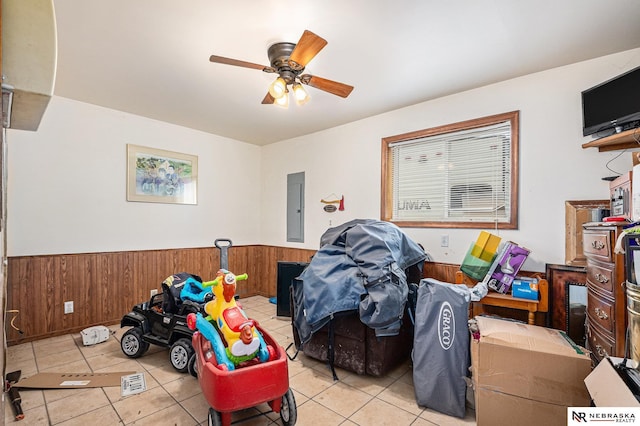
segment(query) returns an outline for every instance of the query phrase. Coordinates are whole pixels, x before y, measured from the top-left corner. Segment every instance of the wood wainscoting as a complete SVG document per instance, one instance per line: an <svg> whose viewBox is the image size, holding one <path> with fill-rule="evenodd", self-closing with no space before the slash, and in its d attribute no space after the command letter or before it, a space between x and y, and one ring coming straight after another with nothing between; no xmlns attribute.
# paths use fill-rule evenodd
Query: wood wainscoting
<svg viewBox="0 0 640 426"><path fill-rule="evenodd" d="M161 282L167 277L175 273L184 271L201 276L205 280L212 279L220 265L219 249L212 247L199 248L72 254L8 257L7 311L18 310L17 314L8 311L6 324L7 344L11 345L79 331L90 326L117 324L133 305L148 300L152 289L161 290ZM228 252L229 270L239 274L247 271L249 279L239 283L237 293L241 298L256 295L272 297L277 294L277 261L308 262L317 250L257 245L233 246ZM423 276L453 283L461 265L427 262L423 270ZM74 313L64 314L64 301L74 301Z"/></svg>
<svg viewBox="0 0 640 426"><path fill-rule="evenodd" d="M444 282L451 283L455 283L455 276L456 272L460 270L460 265L431 262L426 262L423 269L423 277L428 278L432 278Z"/></svg>
<svg viewBox="0 0 640 426"><path fill-rule="evenodd" d="M8 257L6 344L11 345L79 331L90 326L116 324L135 304L148 300L152 289L161 290L161 282L167 277L175 273L184 271L201 276L204 280L213 279L220 264L219 250L214 247L139 251ZM241 298L255 295L272 296L276 295L277 261L308 262L315 250L268 246L248 245L229 248L229 270L239 274L247 272L250 279L239 283L237 293ZM64 314L64 301L73 301L74 313Z"/></svg>

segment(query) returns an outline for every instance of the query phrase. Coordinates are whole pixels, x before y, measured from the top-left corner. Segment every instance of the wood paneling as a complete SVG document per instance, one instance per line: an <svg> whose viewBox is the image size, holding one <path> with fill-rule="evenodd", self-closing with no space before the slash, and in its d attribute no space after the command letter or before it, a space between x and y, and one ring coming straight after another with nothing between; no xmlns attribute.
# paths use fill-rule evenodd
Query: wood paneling
<svg viewBox="0 0 640 426"><path fill-rule="evenodd" d="M184 271L199 275L205 280L212 279L220 266L219 250L214 247L161 250L12 257L8 258L7 310L20 310L14 324L24 333L20 334L9 323L14 314L9 314L6 328L8 345L80 331L88 326L117 324L133 305L148 300L152 289L161 290L161 282L171 274ZM250 279L238 283L237 293L241 298L256 295L272 297L277 293L277 261L309 262L316 250L269 246L249 245L245 246L234 246L229 249L229 269L235 273L248 273ZM429 262L424 267L423 276L453 283L460 265ZM64 301L74 301L74 313L64 315Z"/></svg>
<svg viewBox="0 0 640 426"><path fill-rule="evenodd" d="M219 250L214 247L161 250L12 257L8 258L7 310L18 310L19 314L13 323L24 333L21 334L7 323L7 340L9 345L78 331L90 326L116 324L135 304L149 299L152 288L161 291L161 282L171 274L184 271L199 275L205 280L212 279L220 266ZM229 251L229 270L239 274L247 272L250 279L239 283L237 293L241 298L253 295L276 296L276 273L277 261L308 261L315 251L280 247L256 246L233 246ZM74 313L64 315L64 301L74 301ZM8 320L16 315L9 313Z"/></svg>
<svg viewBox="0 0 640 426"><path fill-rule="evenodd" d="M455 275L458 270L460 270L460 265L431 262L426 262L423 269L423 277L428 278L432 278L444 282L451 283L455 283Z"/></svg>

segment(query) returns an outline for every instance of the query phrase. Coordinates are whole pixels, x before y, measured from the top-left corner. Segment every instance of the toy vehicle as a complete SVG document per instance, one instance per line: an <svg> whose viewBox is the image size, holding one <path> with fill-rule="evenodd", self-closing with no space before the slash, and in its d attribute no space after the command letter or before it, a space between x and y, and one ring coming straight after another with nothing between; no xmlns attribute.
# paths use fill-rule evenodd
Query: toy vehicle
<svg viewBox="0 0 640 426"><path fill-rule="evenodd" d="M262 336L257 330L255 321L248 318L235 299L236 282L247 279L247 273L237 276L225 269L220 269L215 280L203 284L212 287L215 298L204 306L205 317L202 313L190 314L187 321L189 328L198 330L210 343L219 365L228 370L233 370L242 363L256 359L262 362L269 360L273 354L274 348L267 345Z"/></svg>
<svg viewBox="0 0 640 426"><path fill-rule="evenodd" d="M121 327L132 327L122 335L121 348L126 357L137 358L143 355L152 344L170 348L170 362L175 369L181 372L188 372L196 377L194 350L191 343L193 332L187 325L186 317L190 313L200 312L203 304L190 300L181 300L176 291L179 287L178 285L172 286L167 284L167 280L174 281L175 277L181 277L184 281L193 280L197 282L203 282L198 276L185 273L180 273L168 278L163 284L163 293L152 296L149 301L135 305L121 320Z"/></svg>
<svg viewBox="0 0 640 426"><path fill-rule="evenodd" d="M213 298L211 291L212 282L203 282L199 276L183 272L171 276L164 280L162 284L163 293L152 296L149 301L135 305L130 312L121 319L121 327L131 327L123 336L121 340L121 348L126 357L137 358L143 355L152 344L170 348L170 362L175 369L181 372L188 372L193 376L197 378L196 359L192 345L192 337L194 332L187 325L187 314L201 311L205 303ZM220 268L227 268L228 262L228 249L233 245L230 239L216 239L214 244L220 251Z"/></svg>
<svg viewBox="0 0 640 426"><path fill-rule="evenodd" d="M194 332L193 339L199 382L204 396L210 406L208 416L208 425L230 425L232 412L256 406L263 403L268 403L273 412L279 413L283 426L290 426L295 424L297 419L297 408L293 393L289 388L288 375L287 355L282 347L277 345L274 339L258 325L255 326L262 335L266 343L276 349L273 359L265 362L259 362L231 370L220 368L210 343L198 330Z"/></svg>
<svg viewBox="0 0 640 426"><path fill-rule="evenodd" d="M249 319L235 300L236 281L247 279L246 274L237 276L225 269L220 269L215 280L205 283L214 287L215 299L207 303L204 308L207 318L201 313L190 313L187 318L188 327L194 330L192 341L195 353L197 376L205 398L210 406L208 417L208 425L230 425L232 412L251 407L267 402L272 410L280 414L283 425L288 426L296 424L297 410L294 396L288 385L287 357L284 350L255 320Z"/></svg>

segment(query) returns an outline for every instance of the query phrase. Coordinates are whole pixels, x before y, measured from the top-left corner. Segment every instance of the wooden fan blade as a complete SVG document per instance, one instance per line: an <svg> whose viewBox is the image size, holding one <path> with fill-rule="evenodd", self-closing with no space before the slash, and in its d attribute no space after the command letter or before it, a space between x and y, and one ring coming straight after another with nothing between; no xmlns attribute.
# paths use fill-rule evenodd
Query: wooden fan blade
<svg viewBox="0 0 640 426"><path fill-rule="evenodd" d="M272 104L275 102L275 98L268 92L267 93L263 100L262 99L262 104Z"/></svg>
<svg viewBox="0 0 640 426"><path fill-rule="evenodd" d="M310 86L330 93L341 97L346 98L350 94L353 89L353 86L338 82L314 76L308 74L300 76L300 80L302 83Z"/></svg>
<svg viewBox="0 0 640 426"><path fill-rule="evenodd" d="M327 43L327 41L310 31L305 30L289 58L289 64L293 69L300 70L306 66Z"/></svg>
<svg viewBox="0 0 640 426"><path fill-rule="evenodd" d="M242 67L256 69L269 73L272 73L276 71L275 69L271 67L239 60L223 57L215 55L211 55L210 60L211 62L224 64Z"/></svg>

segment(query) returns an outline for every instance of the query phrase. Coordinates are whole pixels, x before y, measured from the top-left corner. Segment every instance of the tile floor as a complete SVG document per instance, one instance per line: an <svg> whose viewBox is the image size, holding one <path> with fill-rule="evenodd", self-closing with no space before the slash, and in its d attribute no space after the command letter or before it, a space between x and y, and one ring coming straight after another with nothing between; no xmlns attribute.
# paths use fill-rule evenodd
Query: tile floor
<svg viewBox="0 0 640 426"><path fill-rule="evenodd" d="M9 347L7 351L7 373L20 369L24 378L39 372L103 372L128 371L145 372L147 391L123 398L119 387L110 387L87 389L38 390L20 389L25 418L19 422L14 420L10 404L5 397L5 424L40 425L206 425L209 406L202 394L198 380L190 375L176 372L170 364L167 349L152 345L148 352L138 359L129 359L121 351L119 341L125 330L116 325L109 328L114 332L107 341L93 346L83 346L80 334L65 335ZM339 380L334 381L326 365L300 353L295 360L288 362L290 387L296 399L298 425L363 425L423 426L442 425L476 425L474 410L468 409L465 419L450 417L417 405L414 394L411 366L408 362L383 377L360 376L342 369L337 369ZM258 321L285 349L293 339L290 321L275 318L276 306L263 297L256 296L240 300L247 314ZM282 425L279 415L274 413L248 418L270 409L265 405L234 413L232 420L243 425ZM288 352L293 355L293 348Z"/></svg>

